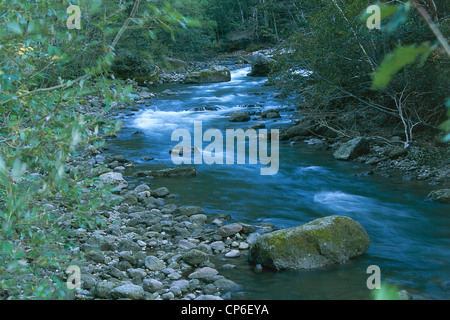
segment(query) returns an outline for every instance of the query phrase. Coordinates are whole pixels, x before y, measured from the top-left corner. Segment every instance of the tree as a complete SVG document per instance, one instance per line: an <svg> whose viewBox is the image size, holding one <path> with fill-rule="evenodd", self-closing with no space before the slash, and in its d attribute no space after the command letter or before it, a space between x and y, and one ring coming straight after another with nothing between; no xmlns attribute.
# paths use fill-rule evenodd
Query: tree
<svg viewBox="0 0 450 320"><path fill-rule="evenodd" d="M398 3L388 6L397 8L389 15L384 14L383 26L382 30L370 30L360 19L361 13L366 12L367 1L338 1L303 2L302 10L306 18L299 31L287 41L280 59L280 70L271 78L277 83L288 90L294 90L304 97L303 107L332 118L348 107L357 108L368 108L386 115L405 127L405 145L409 144L413 137L413 131L419 127L437 128L445 111L444 103L450 83L447 75L449 61L440 50L434 50L435 36L426 23L417 12L407 9L407 4ZM448 27L444 23L446 15L445 5L437 3L436 24L448 32ZM371 90L372 84L376 86L379 81L389 83L377 91ZM420 64L402 62L411 59L415 62L419 56L423 58ZM300 70L310 70L310 76L305 78ZM394 53L400 51L398 55Z"/></svg>

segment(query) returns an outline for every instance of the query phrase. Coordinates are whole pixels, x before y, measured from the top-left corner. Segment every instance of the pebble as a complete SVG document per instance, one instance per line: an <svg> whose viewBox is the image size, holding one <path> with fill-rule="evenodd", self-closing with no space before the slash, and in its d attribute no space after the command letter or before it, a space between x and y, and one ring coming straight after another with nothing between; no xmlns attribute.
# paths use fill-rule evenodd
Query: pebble
<svg viewBox="0 0 450 320"><path fill-rule="evenodd" d="M143 288L146 292L153 293L163 289L163 284L159 281L155 279L144 279L143 284Z"/></svg>
<svg viewBox="0 0 450 320"><path fill-rule="evenodd" d="M205 267L198 269L189 275L188 277L191 279L200 279L217 275L218 273L219 272L215 269L209 267Z"/></svg>
<svg viewBox="0 0 450 320"><path fill-rule="evenodd" d="M151 271L159 271L165 268L166 266L164 262L164 261L161 260L154 256L148 256L147 258L146 256L144 263L146 268L150 270Z"/></svg>
<svg viewBox="0 0 450 320"><path fill-rule="evenodd" d="M144 298L144 289L140 286L132 284L127 284L120 286L113 289L110 293L112 298L115 299L125 299L140 300Z"/></svg>
<svg viewBox="0 0 450 320"><path fill-rule="evenodd" d="M249 244L245 242L240 242L239 247L237 247L241 250L245 250L249 249Z"/></svg>
<svg viewBox="0 0 450 320"><path fill-rule="evenodd" d="M138 240L137 243L139 246L144 247L146 246L146 243L144 241L140 240Z"/></svg>
<svg viewBox="0 0 450 320"><path fill-rule="evenodd" d="M238 250L232 250L230 251L226 254L225 255L226 258L235 258L240 256L240 251Z"/></svg>

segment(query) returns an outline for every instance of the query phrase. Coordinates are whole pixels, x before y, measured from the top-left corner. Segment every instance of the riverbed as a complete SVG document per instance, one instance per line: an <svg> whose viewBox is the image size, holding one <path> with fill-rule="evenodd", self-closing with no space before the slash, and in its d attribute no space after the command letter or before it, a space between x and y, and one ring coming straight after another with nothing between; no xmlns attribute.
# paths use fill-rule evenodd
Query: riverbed
<svg viewBox="0 0 450 320"><path fill-rule="evenodd" d="M246 256L226 260L237 267L223 272L225 276L242 286L242 290L232 295L233 299L269 300L280 299L369 299L372 295L366 284L368 267L375 264L381 268L382 283L394 284L421 299L450 299L450 219L447 205L428 202L424 200L433 187L421 181L405 181L364 174L369 168L361 164L336 161L329 151L313 149L301 142L295 145L280 141L278 174L271 176L260 175L262 164L208 164L188 165L200 171L197 177L156 179L132 177L132 170L126 172L125 177L131 184L148 183L153 189L164 186L178 196L172 200L175 204L201 206L209 216L224 213L231 215L233 221L251 224L270 223L277 228L294 227L328 215L345 215L359 222L367 231L371 239L370 249L363 255L344 264L316 270L279 272L265 269L261 272L248 264ZM186 129L194 135L194 122L201 122L204 130L248 129L254 123L264 123L267 130L288 127L297 117L288 100L278 99L273 88L265 85L267 79L247 76L251 68L232 70L232 82L195 85L180 84L159 86L155 91L164 93L138 106L140 111L125 112L119 116L126 126L117 138L110 140L110 152L124 155L138 164L136 170L150 170L174 167L169 151L179 142L170 139L175 129ZM272 109L279 110L282 119L255 120L245 123L230 123L228 118L233 111L259 112ZM143 161L142 157L152 157L153 161Z"/></svg>

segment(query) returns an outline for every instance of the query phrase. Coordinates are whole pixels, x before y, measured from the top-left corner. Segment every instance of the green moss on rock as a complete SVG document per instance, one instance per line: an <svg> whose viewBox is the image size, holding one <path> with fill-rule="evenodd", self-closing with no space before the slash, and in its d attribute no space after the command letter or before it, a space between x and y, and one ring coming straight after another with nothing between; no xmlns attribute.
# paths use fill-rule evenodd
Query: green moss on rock
<svg viewBox="0 0 450 320"><path fill-rule="evenodd" d="M249 256L249 262L255 263L279 270L284 269L309 269L316 268L338 263L343 263L356 256L363 254L370 247L370 239L363 227L357 222L348 217L338 216L332 216L319 219L301 226L289 229L276 231L259 237L250 247Z"/></svg>
<svg viewBox="0 0 450 320"><path fill-rule="evenodd" d="M188 83L194 83L198 84L203 83L208 83L227 82L231 81L231 73L229 69L222 67L215 66L210 69L206 70L192 72L187 75L185 82Z"/></svg>

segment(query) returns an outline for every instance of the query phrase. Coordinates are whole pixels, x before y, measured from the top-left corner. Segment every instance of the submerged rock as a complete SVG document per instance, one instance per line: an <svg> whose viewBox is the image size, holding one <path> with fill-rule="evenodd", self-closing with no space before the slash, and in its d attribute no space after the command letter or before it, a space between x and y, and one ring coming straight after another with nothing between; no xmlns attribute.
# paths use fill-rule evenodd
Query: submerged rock
<svg viewBox="0 0 450 320"><path fill-rule="evenodd" d="M362 254L370 247L370 240L364 228L357 222L350 218L342 216L330 216L324 218L318 219L307 224L289 229L277 231L260 236L251 244L248 258L251 263L258 264L279 270L288 269L309 269L322 267L333 264L339 264L347 261L351 258Z"/></svg>

